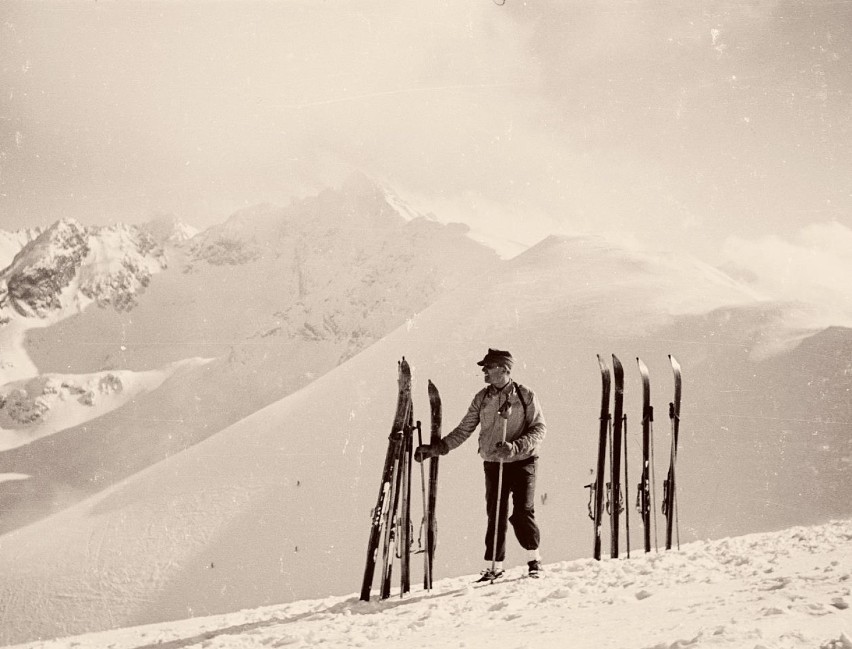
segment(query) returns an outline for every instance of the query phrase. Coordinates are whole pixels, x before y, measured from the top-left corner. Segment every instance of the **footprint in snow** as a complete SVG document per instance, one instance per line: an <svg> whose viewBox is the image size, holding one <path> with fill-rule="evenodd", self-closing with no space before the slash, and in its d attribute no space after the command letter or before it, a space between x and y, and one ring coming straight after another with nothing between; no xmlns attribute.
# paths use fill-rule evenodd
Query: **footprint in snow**
<svg viewBox="0 0 852 649"><path fill-rule="evenodd" d="M648 649L686 649L694 646L698 643L700 636L697 636L690 640L683 639L677 640L671 643L666 642L662 642Z"/></svg>
<svg viewBox="0 0 852 649"><path fill-rule="evenodd" d="M821 603L812 603L804 607L807 613L813 616L824 616L830 614L830 611Z"/></svg>
<svg viewBox="0 0 852 649"><path fill-rule="evenodd" d="M765 591L772 591L781 589L786 587L791 581L791 579L786 577L783 577L775 579L769 581L767 586L761 589Z"/></svg>
<svg viewBox="0 0 852 649"><path fill-rule="evenodd" d="M765 608L761 610L761 615L765 617L769 616L782 615L786 612L780 608L774 607L769 608Z"/></svg>

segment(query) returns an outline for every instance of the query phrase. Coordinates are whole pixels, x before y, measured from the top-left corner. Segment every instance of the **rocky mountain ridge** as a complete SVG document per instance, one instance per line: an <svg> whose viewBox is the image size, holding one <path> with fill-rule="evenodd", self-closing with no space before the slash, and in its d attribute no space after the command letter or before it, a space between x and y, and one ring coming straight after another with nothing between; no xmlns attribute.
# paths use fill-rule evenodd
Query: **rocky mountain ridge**
<svg viewBox="0 0 852 649"><path fill-rule="evenodd" d="M110 305L119 310L128 310L136 304L138 295L150 282L152 275L166 268L167 264L163 251L147 233L135 227L122 224L104 227L85 227L74 219L64 218L52 225L24 244L12 261L0 274L0 310L8 320L12 313L24 318L34 317L44 319L63 310L79 311L91 302L101 306Z"/></svg>

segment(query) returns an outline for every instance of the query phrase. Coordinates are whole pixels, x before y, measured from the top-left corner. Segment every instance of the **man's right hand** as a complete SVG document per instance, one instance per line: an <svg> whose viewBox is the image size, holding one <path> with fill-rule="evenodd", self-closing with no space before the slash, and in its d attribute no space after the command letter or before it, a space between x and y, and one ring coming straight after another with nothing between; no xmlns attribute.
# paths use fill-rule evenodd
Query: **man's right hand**
<svg viewBox="0 0 852 649"><path fill-rule="evenodd" d="M440 451L435 447L431 445L420 445L415 449L414 454L414 458L417 462L421 462L425 459L435 457L440 455Z"/></svg>

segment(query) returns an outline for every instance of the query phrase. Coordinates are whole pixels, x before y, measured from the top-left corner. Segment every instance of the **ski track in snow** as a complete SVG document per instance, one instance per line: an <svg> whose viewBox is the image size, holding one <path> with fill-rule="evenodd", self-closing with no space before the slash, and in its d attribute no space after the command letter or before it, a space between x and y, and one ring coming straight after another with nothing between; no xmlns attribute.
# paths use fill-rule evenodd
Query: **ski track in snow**
<svg viewBox="0 0 852 649"><path fill-rule="evenodd" d="M511 568L504 582L473 587L473 576L439 580L430 594L414 583L412 593L403 599L396 594L386 601L359 602L357 595L304 601L217 616L156 624L20 645L32 649L160 649L282 647L475 647L582 648L691 649L718 647L756 649L852 649L852 593L852 520L685 545L679 550L644 553L634 549L630 559L579 560L549 565L544 579L525 579L522 568Z"/></svg>

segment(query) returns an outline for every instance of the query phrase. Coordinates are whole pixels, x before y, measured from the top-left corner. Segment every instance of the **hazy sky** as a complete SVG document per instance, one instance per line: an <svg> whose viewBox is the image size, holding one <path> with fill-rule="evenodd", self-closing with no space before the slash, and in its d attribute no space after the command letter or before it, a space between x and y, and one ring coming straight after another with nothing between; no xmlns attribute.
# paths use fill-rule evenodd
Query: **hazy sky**
<svg viewBox="0 0 852 649"><path fill-rule="evenodd" d="M223 221L238 207L263 201L280 204L340 180L355 167L387 182L417 207L529 241L553 230L614 232L664 246L680 244L710 258L731 238L754 242L771 234L794 241L807 226L848 228L852 222L852 3L844 0L681 2L626 0L508 0L500 7L491 0L282 0L277 2L3 1L0 9L0 230L49 223L67 214L87 223L138 222L167 211L200 228Z"/></svg>

